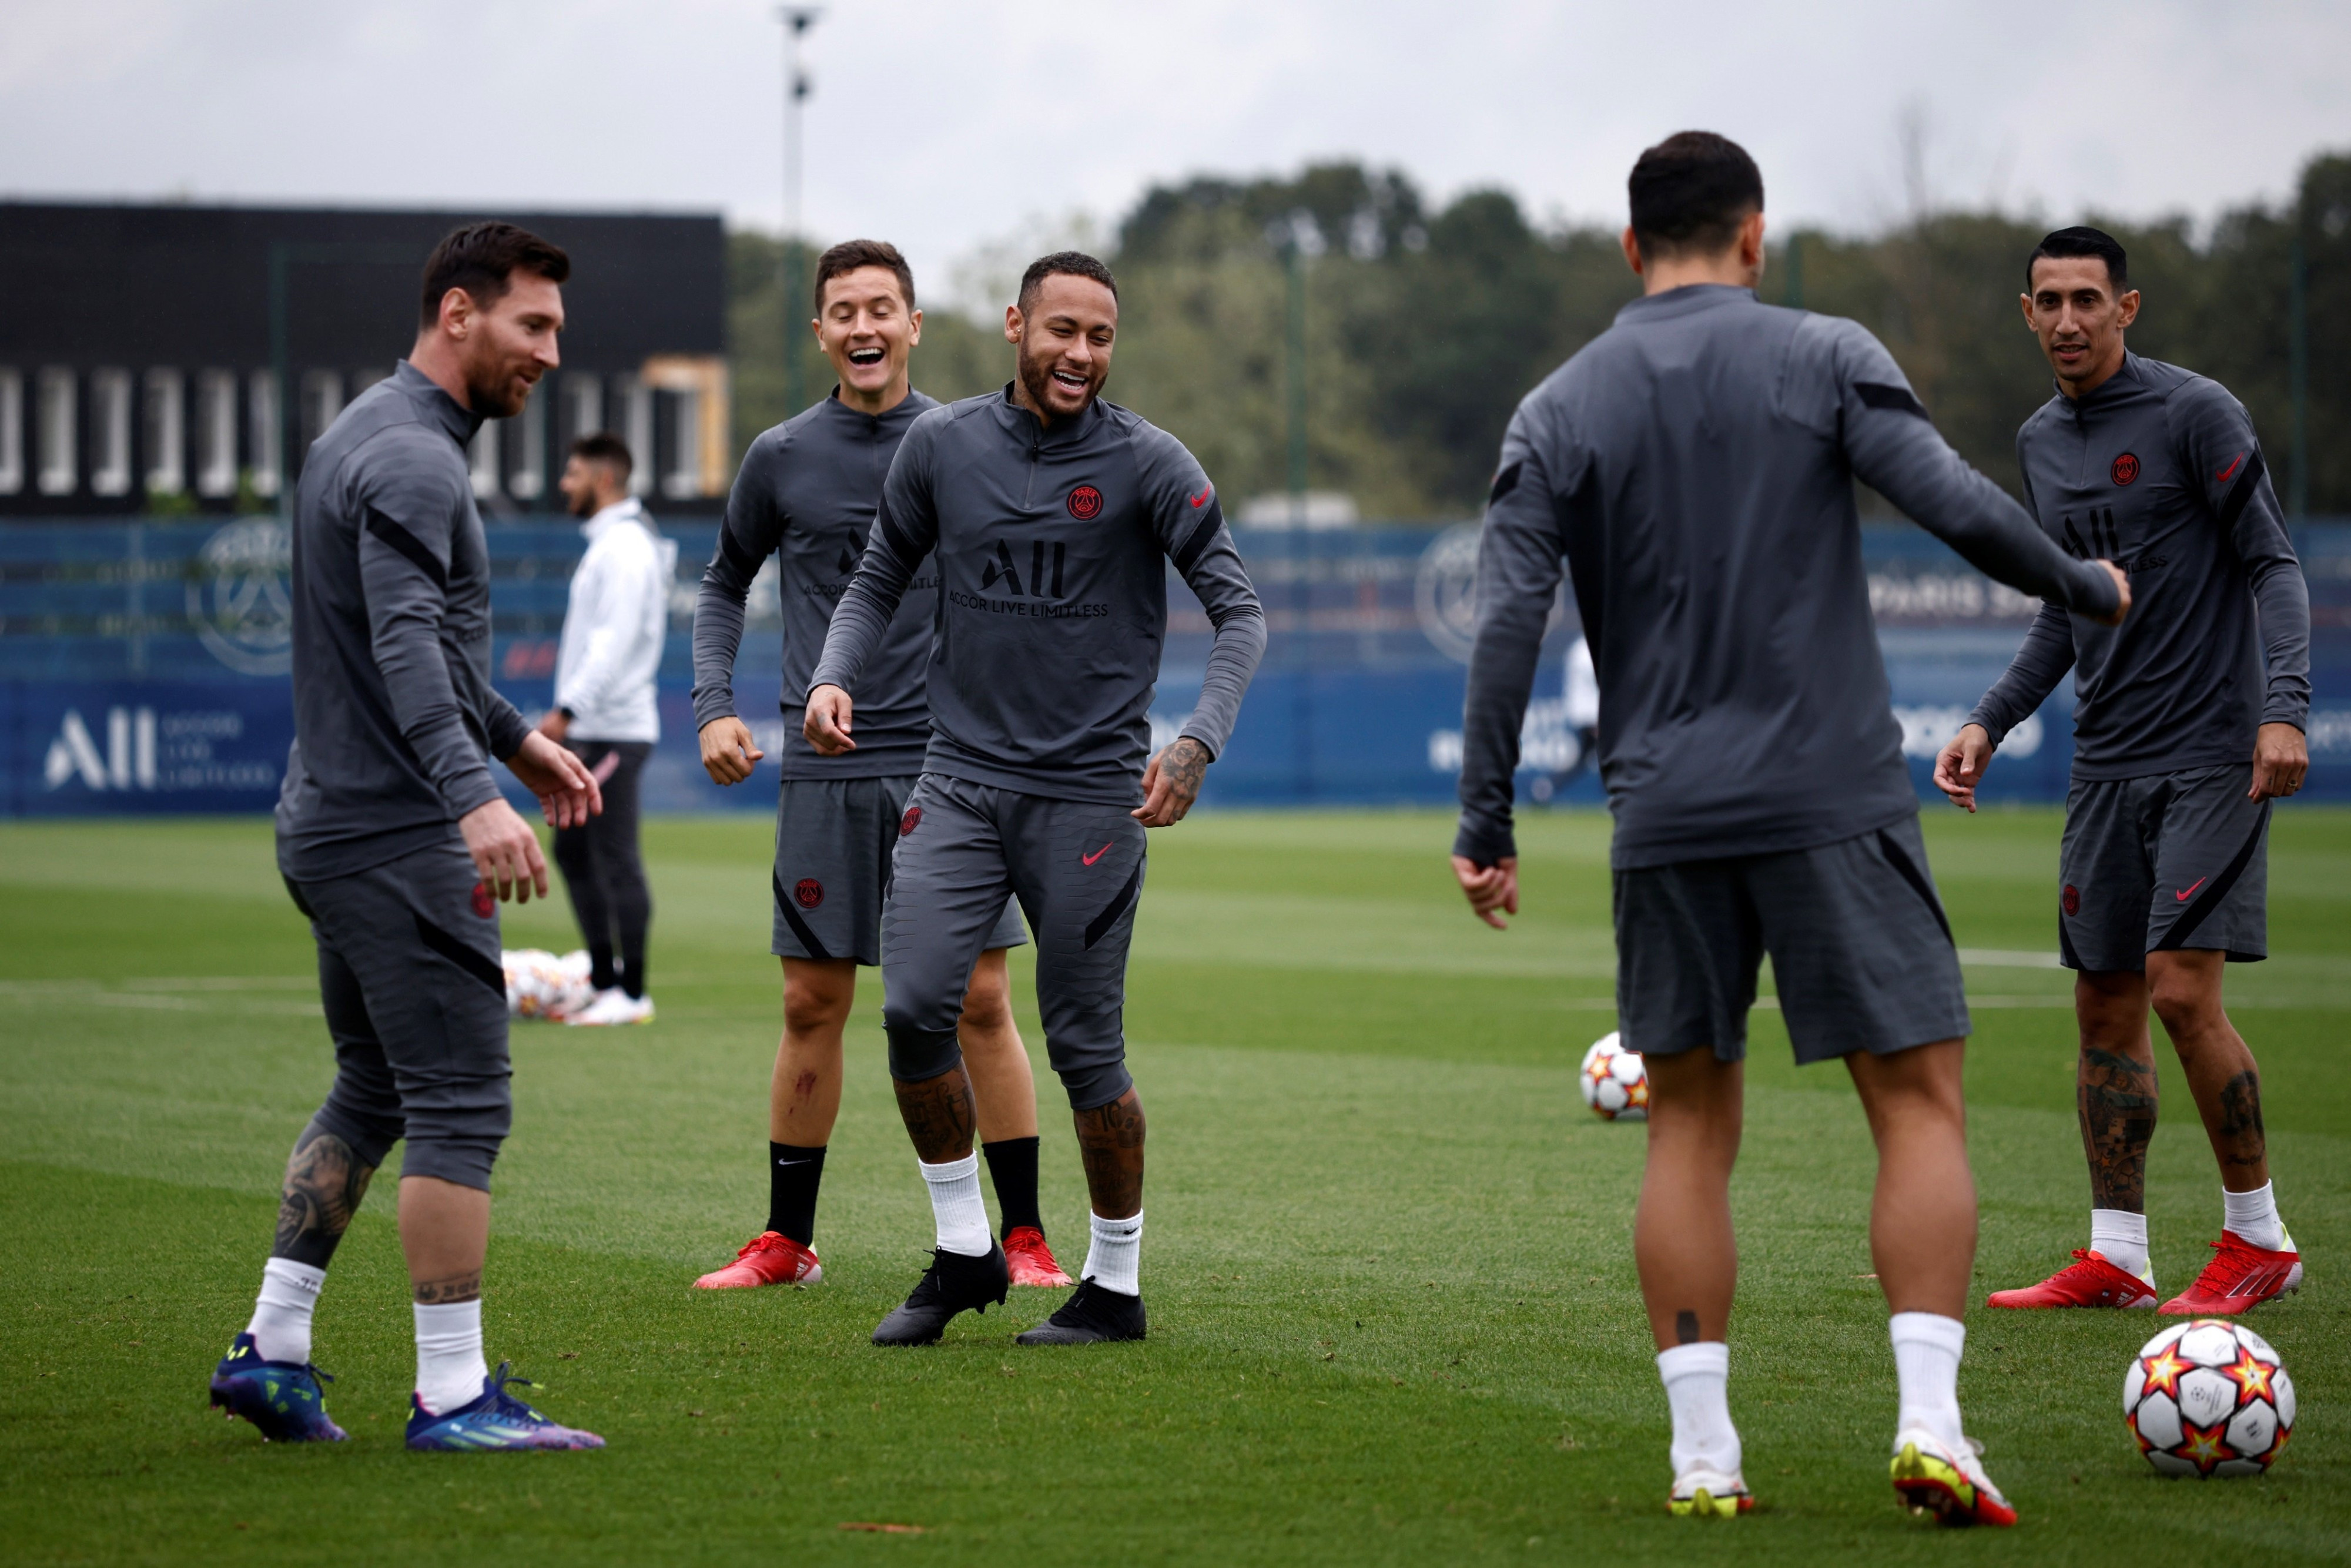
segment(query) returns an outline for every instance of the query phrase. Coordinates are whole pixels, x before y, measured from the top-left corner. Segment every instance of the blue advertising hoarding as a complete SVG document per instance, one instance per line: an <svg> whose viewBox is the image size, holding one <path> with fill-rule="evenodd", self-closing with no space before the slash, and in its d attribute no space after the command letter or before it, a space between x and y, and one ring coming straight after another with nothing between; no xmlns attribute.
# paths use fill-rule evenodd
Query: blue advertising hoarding
<svg viewBox="0 0 2351 1568"><path fill-rule="evenodd" d="M273 802L291 737L284 530L273 517L218 524L153 521L0 526L0 807L12 816L265 811ZM1477 548L1476 524L1243 530L1238 541L1269 612L1270 648L1227 754L1210 774L1207 804L1261 806L1446 804L1453 800ZM1864 529L1872 598L1905 747L1922 792L1933 754L2008 662L2037 605L1985 580L1919 529L1892 524ZM528 713L548 705L569 576L582 546L576 527L550 522L492 527L496 671L501 689ZM716 528L702 517L667 528L681 546L660 699L664 737L644 781L649 810L770 810L772 772L730 790L709 784L696 760L689 693L693 591ZM2350 800L2351 668L2351 523L2297 528L2314 611L2311 798ZM1562 597L1525 729L1520 794L1528 803L1596 803L1602 797L1589 763L1591 692L1573 690L1573 607ZM2062 800L2071 754L2069 687L2005 744L1981 793L1989 800ZM755 589L737 679L739 705L770 755L777 749L780 636L771 566ZM1204 612L1171 573L1170 627L1153 718L1158 738L1172 737L1196 697L1210 635Z"/></svg>

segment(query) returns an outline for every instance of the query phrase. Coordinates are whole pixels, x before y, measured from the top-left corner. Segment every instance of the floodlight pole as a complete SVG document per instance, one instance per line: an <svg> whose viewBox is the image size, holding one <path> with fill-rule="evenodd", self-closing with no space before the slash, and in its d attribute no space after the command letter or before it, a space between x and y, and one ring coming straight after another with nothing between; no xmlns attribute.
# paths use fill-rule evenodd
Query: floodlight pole
<svg viewBox="0 0 2351 1568"><path fill-rule="evenodd" d="M784 145L781 306L786 416L800 412L804 392L801 372L801 340L798 338L797 302L800 293L799 240L801 217L802 105L812 90L811 81L799 67L799 47L804 35L822 16L822 7L779 5L775 16L783 27Z"/></svg>

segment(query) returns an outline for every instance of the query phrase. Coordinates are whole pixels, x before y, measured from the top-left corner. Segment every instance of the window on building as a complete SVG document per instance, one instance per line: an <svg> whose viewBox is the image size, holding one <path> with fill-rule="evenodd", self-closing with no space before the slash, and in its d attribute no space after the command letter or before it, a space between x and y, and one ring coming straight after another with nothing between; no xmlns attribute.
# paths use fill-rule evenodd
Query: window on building
<svg viewBox="0 0 2351 1568"><path fill-rule="evenodd" d="M196 493L208 498L232 496L236 488L236 379L234 371L215 369L199 372L194 382L193 463Z"/></svg>
<svg viewBox="0 0 2351 1568"><path fill-rule="evenodd" d="M48 367L39 371L37 396L37 487L44 496L64 496L77 488L78 440L76 376L70 368Z"/></svg>
<svg viewBox="0 0 2351 1568"><path fill-rule="evenodd" d="M13 367L0 367L0 494L12 495L21 492L25 478L23 427L24 401L22 373Z"/></svg>
<svg viewBox="0 0 2351 1568"><path fill-rule="evenodd" d="M477 500L488 500L499 495L499 436L501 421L485 421L469 447L469 473L472 489Z"/></svg>
<svg viewBox="0 0 2351 1568"><path fill-rule="evenodd" d="M174 495L186 488L183 386L183 374L174 368L152 368L145 373L142 397L143 426L141 453L145 465L144 488L152 495Z"/></svg>
<svg viewBox="0 0 2351 1568"><path fill-rule="evenodd" d="M600 380L592 374L566 372L560 381L560 404L563 414L559 441L568 454L569 444L580 437L604 429L602 388Z"/></svg>
<svg viewBox="0 0 2351 1568"><path fill-rule="evenodd" d="M93 371L90 382L91 436L90 489L96 495L109 497L127 495L132 484L131 426L131 377L126 370L107 368Z"/></svg>
<svg viewBox="0 0 2351 1568"><path fill-rule="evenodd" d="M668 407L668 441L665 450L666 463L661 476L660 491L664 497L677 499L695 497L702 492L698 459L701 444L699 400L690 395L671 393L661 399Z"/></svg>
<svg viewBox="0 0 2351 1568"><path fill-rule="evenodd" d="M654 444L654 390L632 374L613 377L612 398L621 417L619 433L629 445L633 462L629 488L632 495L641 497L651 493L655 475Z"/></svg>
<svg viewBox="0 0 2351 1568"><path fill-rule="evenodd" d="M344 406L342 375L337 371L323 370L306 372L302 378L300 408L302 423L301 444L304 452L327 431Z"/></svg>
<svg viewBox="0 0 2351 1568"><path fill-rule="evenodd" d="M267 502L285 480L285 412L277 399L277 371L258 368L245 384L245 419L254 476L254 493Z"/></svg>
<svg viewBox="0 0 2351 1568"><path fill-rule="evenodd" d="M374 384L388 378L392 372L388 368L370 367L355 373L352 379L350 393L353 400Z"/></svg>
<svg viewBox="0 0 2351 1568"><path fill-rule="evenodd" d="M532 398L517 415L506 422L511 433L512 465L507 476L507 489L516 499L527 502L537 501L547 488L546 408L540 399Z"/></svg>
<svg viewBox="0 0 2351 1568"><path fill-rule="evenodd" d="M273 498L279 493L284 470L280 389L274 371L254 371L248 381L248 444L252 489L261 498Z"/></svg>

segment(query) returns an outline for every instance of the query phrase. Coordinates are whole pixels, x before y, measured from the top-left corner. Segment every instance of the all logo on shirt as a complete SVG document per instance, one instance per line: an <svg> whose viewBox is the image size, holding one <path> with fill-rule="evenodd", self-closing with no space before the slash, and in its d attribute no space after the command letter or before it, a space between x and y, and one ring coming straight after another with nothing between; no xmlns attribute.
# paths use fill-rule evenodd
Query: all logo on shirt
<svg viewBox="0 0 2351 1568"><path fill-rule="evenodd" d="M2111 476L2114 484L2119 486L2128 486L2137 477L2140 470L2140 462L2135 455L2127 452L2115 458L2111 469Z"/></svg>
<svg viewBox="0 0 2351 1568"><path fill-rule="evenodd" d="M1090 485L1081 485L1071 491L1067 499L1067 509L1072 517L1080 520L1092 520L1102 512L1104 503L1103 496L1099 489Z"/></svg>

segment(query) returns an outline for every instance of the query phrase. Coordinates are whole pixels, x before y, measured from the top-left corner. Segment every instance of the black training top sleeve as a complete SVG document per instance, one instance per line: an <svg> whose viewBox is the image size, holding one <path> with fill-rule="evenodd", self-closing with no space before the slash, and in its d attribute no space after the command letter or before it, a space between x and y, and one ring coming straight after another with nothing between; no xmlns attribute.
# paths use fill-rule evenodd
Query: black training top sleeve
<svg viewBox="0 0 2351 1568"><path fill-rule="evenodd" d="M396 725L455 820L498 797L499 791L465 721L468 707L479 716L494 747L508 757L519 744L519 717L504 699L482 691L443 639L455 536L469 499L453 480L454 465L423 462L377 461L358 465L351 503L359 521L357 553L373 660L382 677ZM377 437L386 443L430 441L417 427L406 425Z"/></svg>
<svg viewBox="0 0 2351 1568"><path fill-rule="evenodd" d="M1263 610L1222 514L1220 500L1198 462L1174 436L1143 423L1138 430L1138 471L1148 513L1163 549L1206 610L1215 632L1198 700L1181 734L1204 744L1214 759L1225 750L1246 691L1266 648L1267 633Z"/></svg>
<svg viewBox="0 0 2351 1568"><path fill-rule="evenodd" d="M2310 696L2310 616L2307 586L2249 416L2240 402L2216 382L2199 380L2166 402L2166 410L2183 467L2200 480L2205 499L2247 574L2254 594L2266 666L2266 687L2260 721L2306 727Z"/></svg>
<svg viewBox="0 0 2351 1568"><path fill-rule="evenodd" d="M892 461L868 541L854 576L833 612L809 689L827 684L848 689L886 632L917 567L937 544L938 518L932 487L936 434L952 410L942 408L926 412L911 426Z"/></svg>
<svg viewBox="0 0 2351 1568"><path fill-rule="evenodd" d="M692 643L695 683L692 696L697 730L720 717L738 716L733 686L733 670L744 630L748 592L763 563L778 548L787 520L778 502L777 471L786 459L787 432L779 428L758 438L747 451L730 494L715 550L697 591Z"/></svg>
<svg viewBox="0 0 2351 1568"><path fill-rule="evenodd" d="M1986 575L2035 597L2095 616L2110 615L2118 601L2116 584L2101 566L2068 557L2008 495L1970 465L1939 435L1893 358L1865 329L1843 318L1807 317L1800 332L1819 335L1834 361L1841 444L1855 474Z"/></svg>
<svg viewBox="0 0 2351 1568"><path fill-rule="evenodd" d="M1536 673L1544 630L1562 579L1565 545L1560 510L1575 477L1574 447L1562 433L1543 429L1541 410L1531 398L1518 409L1506 434L1480 536L1476 590L1477 626L1465 696L1462 768L1458 787L1461 810L1454 852L1482 866L1516 853L1513 828L1514 776L1520 758L1520 734ZM1572 480L1563 487L1553 475L1556 467ZM1587 624L1586 634L1597 642L1599 628Z"/></svg>

